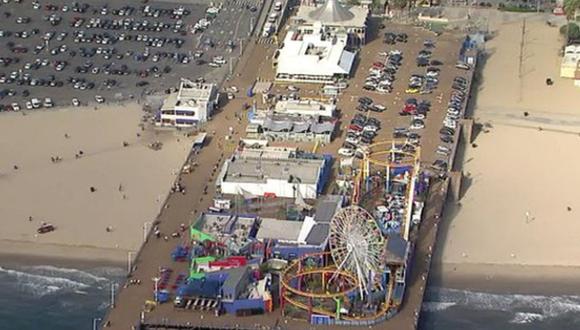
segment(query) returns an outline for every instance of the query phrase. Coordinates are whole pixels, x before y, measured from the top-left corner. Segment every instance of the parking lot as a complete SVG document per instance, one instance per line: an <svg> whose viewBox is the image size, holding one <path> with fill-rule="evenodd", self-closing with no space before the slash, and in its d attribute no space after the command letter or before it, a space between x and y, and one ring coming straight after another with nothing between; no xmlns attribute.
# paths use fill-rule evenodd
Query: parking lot
<svg viewBox="0 0 580 330"><path fill-rule="evenodd" d="M203 31L193 34L192 29L196 22L205 17L207 7L202 5L176 4L165 2L149 2L145 5L139 1L126 1L121 4L111 5L104 1L78 2L74 6L72 1L37 2L29 0L12 0L0 4L0 44L0 102L5 110L11 110L13 103L21 109L29 108L32 98L43 100L50 97L54 106L69 106L75 98L81 106L99 101L106 103L141 97L145 94L158 93L175 86L181 77L196 78L212 72L225 63L210 66L215 56L229 57L249 34L252 17L259 13L259 8L250 8L245 1L228 2L211 21L210 25ZM223 75L227 70L221 69L216 76Z"/></svg>
<svg viewBox="0 0 580 330"><path fill-rule="evenodd" d="M448 102L456 93L452 87L456 76L466 77L466 71L456 67L462 36L449 34L438 36L430 32L406 26L387 24L386 28L380 31L378 37L365 45L358 57L359 61L355 75L349 82L349 87L339 96L338 107L342 112L340 136L330 145L324 147L323 151L334 152L346 147L352 149L354 153L362 146L395 138L405 140L410 144L421 147L421 159L424 164L431 165L438 159L447 162L449 143L442 141L440 131L448 117ZM395 54L396 69L380 80L375 80L378 87L380 81L391 81L379 90L366 88L370 72L383 64L385 68L391 64L389 59ZM394 43L384 42L383 34L391 32L398 34L403 33L409 36ZM367 123L365 118L377 118ZM363 129L354 134L353 129ZM350 154L342 149L341 154ZM424 65L427 57L429 64ZM350 142L345 143L347 137Z"/></svg>
<svg viewBox="0 0 580 330"><path fill-rule="evenodd" d="M442 170L448 162L453 137L459 126L459 114L457 110L466 101L460 95L469 82L462 80L468 76L468 71L456 67L463 35L446 33L438 36L431 32L416 28L391 24L386 24L385 28L378 31L378 36L370 41L362 48L357 56L356 70L353 77L348 80L348 87L338 96L337 107L340 112L339 118L340 128L332 143L319 147L318 151L337 155L341 158L347 158L357 154L362 155L360 151L370 144L396 138L421 147L421 160L426 167L431 167L435 162L435 169ZM283 83L274 85L272 92L289 96L296 94L303 98L317 98L321 96L321 86L314 84L292 84ZM260 77L273 80L273 69L269 66L265 66ZM407 36L393 42L384 38L385 33L403 34ZM298 145L308 150L313 147L303 143ZM289 87L300 88L298 92L290 91ZM368 88L370 80L375 88Z"/></svg>

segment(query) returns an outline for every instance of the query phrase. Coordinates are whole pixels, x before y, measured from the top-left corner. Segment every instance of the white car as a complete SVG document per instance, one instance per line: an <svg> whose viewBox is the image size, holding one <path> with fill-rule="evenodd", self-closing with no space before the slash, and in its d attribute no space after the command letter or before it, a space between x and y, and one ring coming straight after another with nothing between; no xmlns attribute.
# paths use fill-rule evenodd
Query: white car
<svg viewBox="0 0 580 330"><path fill-rule="evenodd" d="M222 57L216 57L213 59L213 63L214 62L221 65L225 64L228 62Z"/></svg>
<svg viewBox="0 0 580 330"><path fill-rule="evenodd" d="M366 131L368 131L376 133L378 130L378 128L376 126L368 125L364 127L363 128L363 132Z"/></svg>
<svg viewBox="0 0 580 330"><path fill-rule="evenodd" d="M457 124L456 122L452 120L446 119L444 122L444 126L450 128L455 129L457 128Z"/></svg>
<svg viewBox="0 0 580 330"><path fill-rule="evenodd" d="M30 101L28 101L25 103L26 109L31 110L33 109L33 105L32 104Z"/></svg>
<svg viewBox="0 0 580 330"><path fill-rule="evenodd" d="M423 129L425 127L424 124L416 123L414 123L408 128L416 130L417 129Z"/></svg>
<svg viewBox="0 0 580 330"><path fill-rule="evenodd" d="M462 62L458 62L455 66L456 68L464 70L470 70L471 68L472 67L468 64Z"/></svg>
<svg viewBox="0 0 580 330"><path fill-rule="evenodd" d="M78 98L73 98L72 101L72 105L76 107L80 106L80 100L79 102Z"/></svg>
<svg viewBox="0 0 580 330"><path fill-rule="evenodd" d="M386 107L382 105L378 104L373 104L374 107L380 111L385 111L386 109ZM381 85L381 84L382 83L378 84Z"/></svg>
<svg viewBox="0 0 580 330"><path fill-rule="evenodd" d="M98 95L96 95L95 98L96 102L99 103L104 103L105 101L105 100L102 96Z"/></svg>
<svg viewBox="0 0 580 330"><path fill-rule="evenodd" d="M13 111L20 111L20 105L17 103L12 103L11 106Z"/></svg>
<svg viewBox="0 0 580 330"><path fill-rule="evenodd" d="M229 100L231 100L235 98L235 95L232 93L227 93L227 96Z"/></svg>
<svg viewBox="0 0 580 330"><path fill-rule="evenodd" d="M32 100L31 98L31 103L34 109L37 109L41 107L42 105L41 100L37 98L33 98Z"/></svg>
<svg viewBox="0 0 580 330"><path fill-rule="evenodd" d="M360 139L359 138L355 138L349 137L350 138L346 138L346 142L356 145L360 143Z"/></svg>
<svg viewBox="0 0 580 330"><path fill-rule="evenodd" d="M48 108L52 108L54 105L53 101L52 100L52 99L47 97L47 98L44 99L44 107Z"/></svg>
<svg viewBox="0 0 580 330"><path fill-rule="evenodd" d="M345 148L342 148L338 149L338 154L342 156L348 157L352 157L354 155L354 151L353 149Z"/></svg>
<svg viewBox="0 0 580 330"><path fill-rule="evenodd" d="M295 92L299 91L299 88L295 86L291 85L290 85L286 88L290 91Z"/></svg>

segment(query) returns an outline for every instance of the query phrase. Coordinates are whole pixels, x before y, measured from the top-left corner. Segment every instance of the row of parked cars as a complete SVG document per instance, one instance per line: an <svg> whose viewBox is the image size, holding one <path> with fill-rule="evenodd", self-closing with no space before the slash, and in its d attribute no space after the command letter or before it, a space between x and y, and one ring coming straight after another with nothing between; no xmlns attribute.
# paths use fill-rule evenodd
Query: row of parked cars
<svg viewBox="0 0 580 330"><path fill-rule="evenodd" d="M51 108L55 106L55 105L51 97L47 97L43 100L38 98L33 98L29 101L25 101L24 106L27 110L33 110L43 108ZM0 112L9 111L18 111L22 110L21 105L17 102L12 102L14 103L3 105L5 104L0 104ZM71 102L72 106L77 107L81 106L81 103L78 98L73 98ZM104 103L105 99L100 95L96 95L94 100L98 103ZM0 95L2 95L1 91ZM0 96L0 100L2 99Z"/></svg>
<svg viewBox="0 0 580 330"><path fill-rule="evenodd" d="M372 144L381 127L381 123L378 119L357 112L350 123L347 130L345 142L338 152L341 155L347 157L352 157L363 158L367 147ZM376 106L381 108L385 108L382 105L374 104L374 101L368 97L360 97L358 101L359 106L371 107Z"/></svg>
<svg viewBox="0 0 580 330"><path fill-rule="evenodd" d="M407 43L408 39L408 35L406 33L402 33L386 32L385 34L384 32L384 37L383 42L387 44L394 45L398 42L405 43Z"/></svg>
<svg viewBox="0 0 580 330"><path fill-rule="evenodd" d="M411 116L412 118L410 128L416 130L425 128L425 119L427 114L430 110L431 104L428 100L418 100L414 98L410 98L405 101L404 107L400 113L401 116Z"/></svg>
<svg viewBox="0 0 580 330"><path fill-rule="evenodd" d="M439 132L441 144L437 148L436 153L444 157L444 159L438 159L433 164L434 168L443 172L448 171L448 161L451 150L450 144L453 143L459 120L461 117L461 113L467 97L469 84L466 78L457 75L454 79L452 87L452 92L447 106L446 115L443 121L443 125Z"/></svg>
<svg viewBox="0 0 580 330"><path fill-rule="evenodd" d="M393 51L379 53L380 61L374 62L371 68L363 86L363 89L369 91L374 91L380 93L391 93L396 74L401 64L403 57L401 51L397 50L391 50Z"/></svg>
<svg viewBox="0 0 580 330"><path fill-rule="evenodd" d="M436 67L428 67L425 74L426 75L414 74L409 78L408 88L404 91L408 94L429 94L433 92L433 90L437 89L439 78L440 69Z"/></svg>
<svg viewBox="0 0 580 330"><path fill-rule="evenodd" d="M192 14L190 10L182 6L180 6L169 9L154 7L148 5L140 7L141 16L158 18L164 16L166 16L172 19L181 19L185 16ZM96 15L100 14L103 15L124 16L134 16L136 12L136 7L125 5L126 6L111 8L106 4L98 8L94 7L91 14ZM66 4L62 5L53 4L49 3L44 5L44 10L54 12L58 11L67 12L72 12L84 14L87 13L91 6L87 3L80 3L75 1L70 5ZM38 10L43 9L39 1L36 0L32 2L32 8ZM21 4L22 0L14 0L14 2Z"/></svg>

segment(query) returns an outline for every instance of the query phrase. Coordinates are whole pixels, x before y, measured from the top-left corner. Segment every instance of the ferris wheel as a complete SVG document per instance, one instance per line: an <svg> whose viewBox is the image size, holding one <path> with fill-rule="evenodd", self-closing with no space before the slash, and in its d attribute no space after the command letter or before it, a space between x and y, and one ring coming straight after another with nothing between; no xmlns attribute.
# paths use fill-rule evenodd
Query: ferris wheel
<svg viewBox="0 0 580 330"><path fill-rule="evenodd" d="M330 252L338 269L347 271L354 275L358 280L359 290L362 297L365 291L368 293L369 286L377 275L381 274L382 270L385 241L379 228L373 216L366 210L358 206L351 206L342 209L334 216L330 224L330 235L329 240Z"/></svg>

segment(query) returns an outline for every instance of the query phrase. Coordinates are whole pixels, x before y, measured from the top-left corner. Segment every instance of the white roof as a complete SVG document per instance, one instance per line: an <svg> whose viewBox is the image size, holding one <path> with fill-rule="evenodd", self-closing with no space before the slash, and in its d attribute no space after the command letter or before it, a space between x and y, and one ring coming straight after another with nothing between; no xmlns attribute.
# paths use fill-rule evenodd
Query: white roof
<svg viewBox="0 0 580 330"><path fill-rule="evenodd" d="M577 67L580 61L580 45L570 45L566 47L565 48L565 54L562 60L562 66L573 67Z"/></svg>
<svg viewBox="0 0 580 330"><path fill-rule="evenodd" d="M335 74L349 74L356 54L345 50L345 43L340 40L322 40L322 35L318 34L308 34L296 36L297 32L292 32L287 34L284 42L284 46L280 51L277 70L278 75L281 73L295 75L303 74L312 75L331 76Z"/></svg>
<svg viewBox="0 0 580 330"><path fill-rule="evenodd" d="M324 4L317 7L305 5L300 6L296 15L293 19L301 21L307 24L312 25L317 22L321 23L325 26L340 26L346 28L361 28L365 27L368 14L368 9L358 6L353 6L346 8L333 1L329 1Z"/></svg>
<svg viewBox="0 0 580 330"><path fill-rule="evenodd" d="M309 17L314 20L323 22L327 22L331 23L350 20L354 17L353 13L346 9L336 0L326 0L324 4L320 6L315 10L309 13Z"/></svg>

